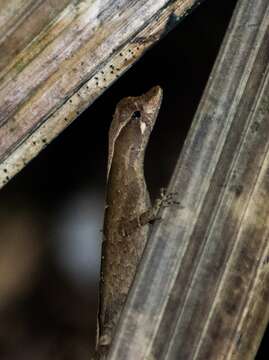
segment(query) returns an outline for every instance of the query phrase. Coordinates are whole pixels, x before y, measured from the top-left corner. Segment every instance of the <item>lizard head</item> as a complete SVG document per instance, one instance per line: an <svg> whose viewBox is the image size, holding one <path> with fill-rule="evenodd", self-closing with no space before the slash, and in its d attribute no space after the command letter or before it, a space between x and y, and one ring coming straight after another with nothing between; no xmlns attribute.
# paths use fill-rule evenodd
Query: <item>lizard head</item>
<svg viewBox="0 0 269 360"><path fill-rule="evenodd" d="M162 101L162 90L160 86L155 86L146 93L137 97L127 97L122 99L117 105L109 131L109 145L108 168L108 175L110 170L110 169L113 156L115 143L127 125L133 128L133 130L145 145L147 142L156 120Z"/></svg>

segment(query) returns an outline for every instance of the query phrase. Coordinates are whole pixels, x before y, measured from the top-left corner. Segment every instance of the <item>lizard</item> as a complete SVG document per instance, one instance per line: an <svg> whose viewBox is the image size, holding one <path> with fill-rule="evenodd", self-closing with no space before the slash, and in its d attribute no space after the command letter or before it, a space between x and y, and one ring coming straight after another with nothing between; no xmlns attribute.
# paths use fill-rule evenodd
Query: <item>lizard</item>
<svg viewBox="0 0 269 360"><path fill-rule="evenodd" d="M96 347L97 358L102 360L106 358L119 318L145 247L149 233L149 223L154 220L163 200L159 198L152 207L144 175L144 157L149 138L157 118L162 100L162 90L160 86L155 86L142 96L123 98L117 105L109 131L108 161L107 172L107 188L103 235L100 283L99 308Z"/></svg>

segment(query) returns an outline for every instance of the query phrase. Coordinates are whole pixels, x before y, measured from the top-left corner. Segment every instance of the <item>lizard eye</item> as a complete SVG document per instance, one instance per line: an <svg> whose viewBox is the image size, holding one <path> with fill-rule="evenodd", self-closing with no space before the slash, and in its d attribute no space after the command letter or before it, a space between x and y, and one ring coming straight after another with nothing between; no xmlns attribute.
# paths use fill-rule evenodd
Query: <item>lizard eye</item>
<svg viewBox="0 0 269 360"><path fill-rule="evenodd" d="M134 111L132 115L132 118L135 119L139 119L141 116L141 112L139 111Z"/></svg>

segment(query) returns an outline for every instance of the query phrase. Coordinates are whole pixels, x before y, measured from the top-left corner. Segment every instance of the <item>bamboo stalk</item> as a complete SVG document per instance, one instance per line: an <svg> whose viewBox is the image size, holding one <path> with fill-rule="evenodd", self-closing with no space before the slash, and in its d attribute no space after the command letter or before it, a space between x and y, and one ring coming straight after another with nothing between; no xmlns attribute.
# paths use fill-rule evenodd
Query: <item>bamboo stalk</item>
<svg viewBox="0 0 269 360"><path fill-rule="evenodd" d="M0 121L0 188L4 185L101 94L142 55L151 46L182 19L188 11L200 2L199 0L82 0L70 1L62 0L56 4L50 0L40 1L28 1L21 7L21 0L12 0L9 6L12 10L2 7L3 16L0 20L0 29L8 30L8 36L0 36ZM27 43L20 37L27 31Z"/></svg>
<svg viewBox="0 0 269 360"><path fill-rule="evenodd" d="M122 316L110 354L109 359L143 359L212 360L220 359L247 360L254 359L269 318L268 300L269 296L269 246L268 242L269 230L269 98L269 5L267 0L239 0L215 65L174 173L170 186L170 192L177 192L181 207L164 209L161 215L163 220L155 226Z"/></svg>

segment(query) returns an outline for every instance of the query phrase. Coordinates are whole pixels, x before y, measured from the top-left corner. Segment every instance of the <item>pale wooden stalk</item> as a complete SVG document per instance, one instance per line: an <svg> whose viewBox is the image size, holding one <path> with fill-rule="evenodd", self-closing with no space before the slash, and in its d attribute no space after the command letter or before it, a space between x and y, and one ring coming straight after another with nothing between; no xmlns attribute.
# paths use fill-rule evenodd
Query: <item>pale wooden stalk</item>
<svg viewBox="0 0 269 360"><path fill-rule="evenodd" d="M118 360L128 359L227 360L249 360L254 359L269 318L269 169L269 4L267 0L239 0L221 49L171 181L170 191L178 193L179 207L166 208L161 215L163 220L155 226L121 319L109 359Z"/></svg>
<svg viewBox="0 0 269 360"><path fill-rule="evenodd" d="M1 14L0 19L0 108L0 188L4 185L85 109L99 96L151 46L184 17L188 11L200 2L199 0L83 0L70 1L64 0L24 1L12 0L0 5Z"/></svg>

